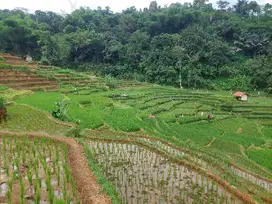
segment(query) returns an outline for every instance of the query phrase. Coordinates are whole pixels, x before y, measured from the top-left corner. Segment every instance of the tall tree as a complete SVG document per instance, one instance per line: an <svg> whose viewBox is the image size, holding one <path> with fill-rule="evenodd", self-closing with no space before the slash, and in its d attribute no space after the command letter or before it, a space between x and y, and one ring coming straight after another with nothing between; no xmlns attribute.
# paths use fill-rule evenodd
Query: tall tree
<svg viewBox="0 0 272 204"><path fill-rule="evenodd" d="M228 1L220 0L218 1L217 2L218 8L222 11L226 11L230 3Z"/></svg>

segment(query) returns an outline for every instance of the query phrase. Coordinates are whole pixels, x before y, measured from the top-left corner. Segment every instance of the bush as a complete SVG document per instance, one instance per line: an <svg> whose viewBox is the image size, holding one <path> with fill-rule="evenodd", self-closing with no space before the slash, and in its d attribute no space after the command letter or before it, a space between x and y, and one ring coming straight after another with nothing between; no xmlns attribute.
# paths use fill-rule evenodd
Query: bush
<svg viewBox="0 0 272 204"><path fill-rule="evenodd" d="M4 57L0 56L0 62L4 62L5 61Z"/></svg>
<svg viewBox="0 0 272 204"><path fill-rule="evenodd" d="M57 119L64 121L68 121L67 106L69 105L68 102L63 99L61 100L60 101L55 103L52 113L52 116Z"/></svg>
<svg viewBox="0 0 272 204"><path fill-rule="evenodd" d="M5 107L4 99L1 97L0 98L0 109Z"/></svg>
<svg viewBox="0 0 272 204"><path fill-rule="evenodd" d="M39 62L38 64L43 65L50 65L50 62L47 58L43 57L42 58Z"/></svg>
<svg viewBox="0 0 272 204"><path fill-rule="evenodd" d="M268 94L272 94L272 87L268 87L266 90L266 91Z"/></svg>
<svg viewBox="0 0 272 204"><path fill-rule="evenodd" d="M85 133L84 129L80 126L80 120L77 120L76 123L76 127L67 132L66 136L69 137L73 137L78 138L84 135Z"/></svg>
<svg viewBox="0 0 272 204"><path fill-rule="evenodd" d="M117 88L117 82L115 78L109 75L106 75L105 78L105 85L109 87L110 89L114 89Z"/></svg>
<svg viewBox="0 0 272 204"><path fill-rule="evenodd" d="M0 91L5 91L9 89L7 86L0 86Z"/></svg>

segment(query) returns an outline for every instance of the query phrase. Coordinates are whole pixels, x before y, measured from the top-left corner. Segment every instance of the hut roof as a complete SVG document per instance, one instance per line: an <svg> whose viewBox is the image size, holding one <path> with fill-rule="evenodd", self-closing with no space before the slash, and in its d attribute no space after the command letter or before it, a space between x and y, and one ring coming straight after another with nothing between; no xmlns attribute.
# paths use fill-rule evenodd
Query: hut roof
<svg viewBox="0 0 272 204"><path fill-rule="evenodd" d="M236 97L241 97L245 95L248 95L248 93L244 92L237 92L234 94L232 95Z"/></svg>

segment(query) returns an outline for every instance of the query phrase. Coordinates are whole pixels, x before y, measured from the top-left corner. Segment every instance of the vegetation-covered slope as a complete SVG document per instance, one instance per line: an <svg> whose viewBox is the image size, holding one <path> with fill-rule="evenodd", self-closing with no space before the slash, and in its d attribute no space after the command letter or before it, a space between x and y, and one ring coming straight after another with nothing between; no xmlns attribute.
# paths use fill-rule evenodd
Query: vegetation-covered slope
<svg viewBox="0 0 272 204"><path fill-rule="evenodd" d="M133 7L127 9L120 13L113 13L109 8L92 10L88 8L80 8L71 14L61 15L51 12L36 11L35 13L28 13L24 10L0 10L0 50L23 55L30 53L42 62L57 65L72 65L83 70L94 70L98 73L111 75L126 78L136 78L140 80L170 85L190 87L202 87L219 88L228 90L241 88L246 89L263 88L268 89L272 84L271 67L272 4L260 5L255 1L239 0L232 8L226 1L219 1L217 10L203 0L196 0L192 3L182 4L178 3L163 7L159 6L154 0L149 7L142 10L137 10Z"/></svg>
<svg viewBox="0 0 272 204"><path fill-rule="evenodd" d="M120 180L125 176L125 182L130 182L131 187L137 188L142 192L136 195L141 199L149 199L143 190L144 186L156 185L160 189L153 191L162 193L165 199L171 199L172 195L178 195L174 199L189 199L196 200L201 196L207 196L207 203L212 200L233 200L229 193L239 199L248 202L255 200L261 202L271 197L272 174L271 157L271 115L272 109L270 97L263 93L251 92L248 103L240 102L233 98L230 92L198 90L182 90L169 87L140 83L135 87L127 87L134 81L115 80L116 89L104 89L106 81L100 80L100 88L89 85L83 85L76 83L59 85L63 86L59 90L51 92L45 92L17 91L2 87L1 94L9 104L7 108L9 116L7 122L2 123L1 130L17 132L38 132L68 136L81 137L80 141L84 146L91 166L107 194L117 203L116 192L123 199L136 199L130 196L130 189L126 192L120 191ZM141 181L141 170L135 170L136 179L132 179L131 174L116 174L118 168L133 168L126 158L130 154L140 158L142 153L136 153L130 150L122 152L118 144L133 144L130 148L134 148L139 145L152 150L163 156L162 162L181 165L180 170L185 166L191 171L188 179L190 191L196 179L201 179L199 185L202 186L199 192L179 195L173 187L171 172L175 174L181 172L170 168L164 180L153 180L149 172L143 176L151 179L139 186L134 182ZM103 152L88 144L95 140L104 140L105 146L98 145L108 154L108 145L113 145L118 155L121 151L121 156L116 161L108 162L108 157L104 163L98 155ZM223 185L226 192L219 197L208 192L202 193L207 177L214 187ZM61 69L49 69L48 72L42 69L44 76L58 74L65 71ZM59 119L76 123L73 125L52 119L49 114L53 115ZM161 174L154 162L154 173ZM145 163L138 163L139 168L145 168ZM70 76L75 76L79 73L69 71ZM214 115L211 120L206 119L208 114ZM186 187L180 182L178 189ZM57 115L52 114L58 109ZM83 78L88 76L81 73Z"/></svg>

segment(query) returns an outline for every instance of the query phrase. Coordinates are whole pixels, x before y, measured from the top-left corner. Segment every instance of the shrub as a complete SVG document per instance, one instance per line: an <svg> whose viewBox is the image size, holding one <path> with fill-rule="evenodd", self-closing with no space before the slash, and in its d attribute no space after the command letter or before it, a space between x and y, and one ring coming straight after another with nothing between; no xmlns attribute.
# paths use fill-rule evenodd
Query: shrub
<svg viewBox="0 0 272 204"><path fill-rule="evenodd" d="M0 99L0 109L5 107L4 100L1 96Z"/></svg>
<svg viewBox="0 0 272 204"><path fill-rule="evenodd" d="M68 121L67 106L69 105L68 102L63 99L61 100L60 101L55 103L52 113L52 116L57 119L64 121Z"/></svg>
<svg viewBox="0 0 272 204"><path fill-rule="evenodd" d="M42 58L39 62L38 64L45 65L50 65L50 62L47 58L43 57Z"/></svg>
<svg viewBox="0 0 272 204"><path fill-rule="evenodd" d="M0 62L4 62L5 61L4 57L0 56Z"/></svg>
<svg viewBox="0 0 272 204"><path fill-rule="evenodd" d="M115 78L109 75L106 75L105 78L105 85L109 87L110 89L114 89L117 88L117 82Z"/></svg>
<svg viewBox="0 0 272 204"><path fill-rule="evenodd" d="M0 99L0 122L1 122L3 118L5 122L7 118L7 108L6 110L4 100L1 96Z"/></svg>
<svg viewBox="0 0 272 204"><path fill-rule="evenodd" d="M266 90L266 91L268 94L272 94L272 87L268 87Z"/></svg>
<svg viewBox="0 0 272 204"><path fill-rule="evenodd" d="M81 128L80 124L80 120L77 120L76 123L76 127L67 132L66 136L69 137L73 137L78 138L84 135L85 131L84 133L84 129Z"/></svg>
<svg viewBox="0 0 272 204"><path fill-rule="evenodd" d="M0 91L4 91L8 90L8 87L6 86L0 86Z"/></svg>

